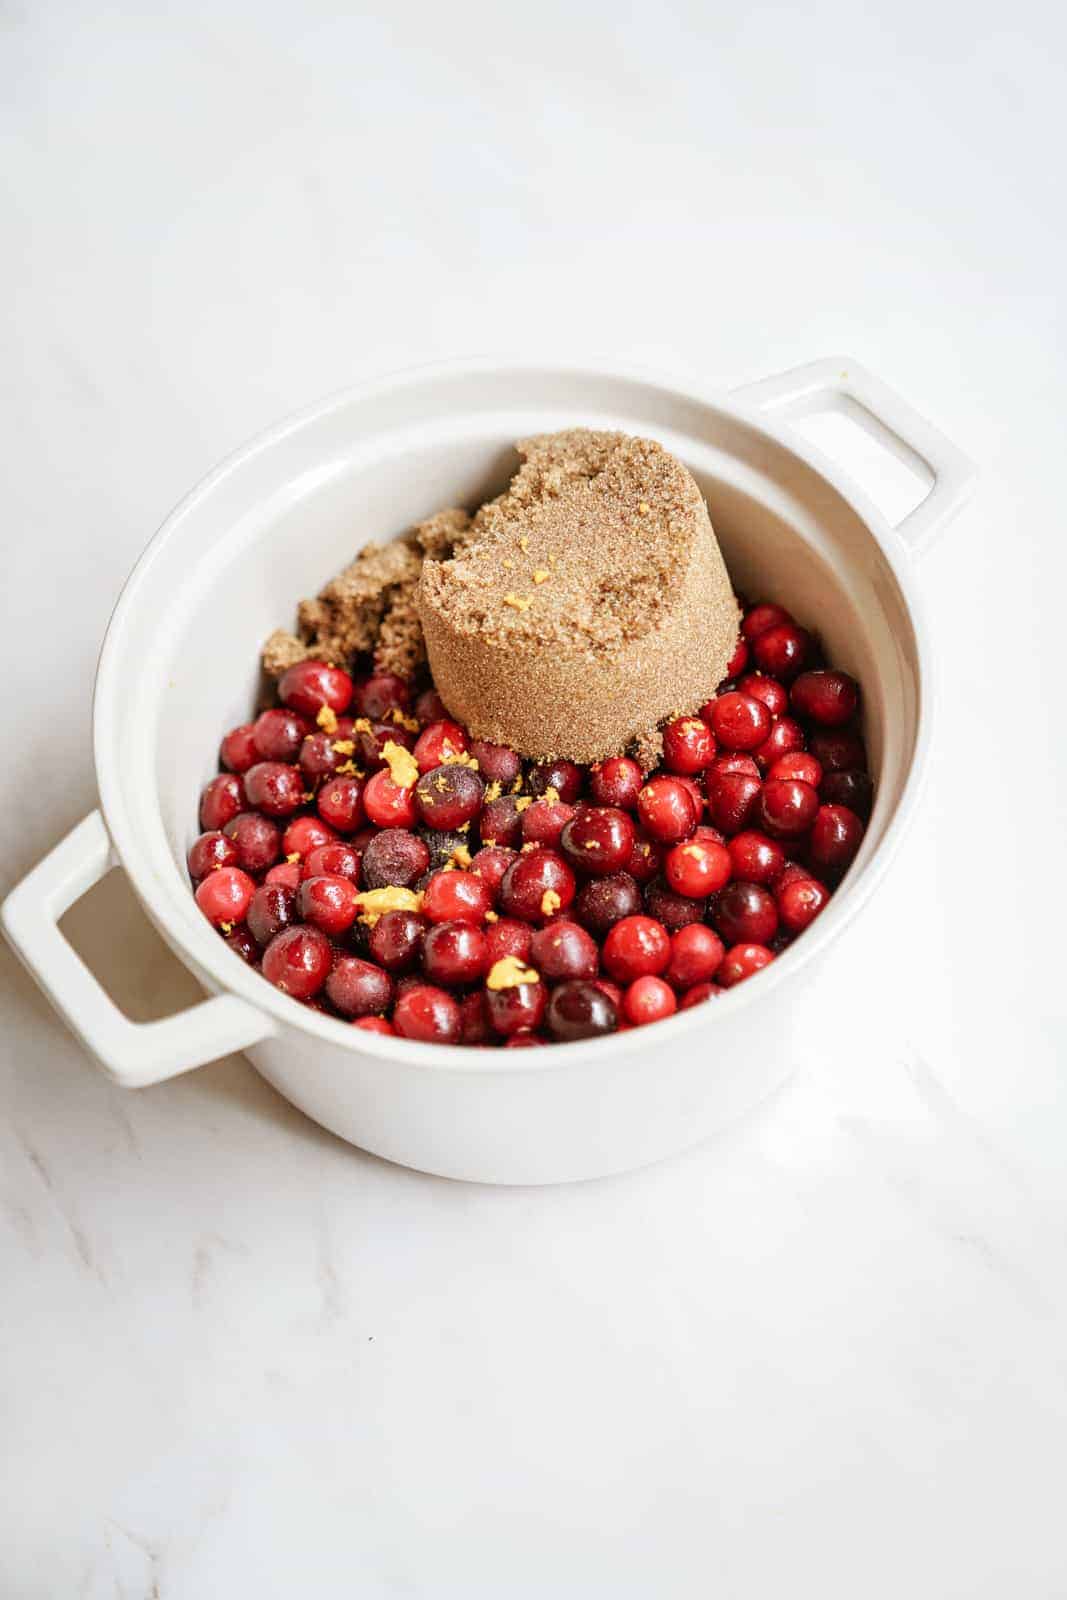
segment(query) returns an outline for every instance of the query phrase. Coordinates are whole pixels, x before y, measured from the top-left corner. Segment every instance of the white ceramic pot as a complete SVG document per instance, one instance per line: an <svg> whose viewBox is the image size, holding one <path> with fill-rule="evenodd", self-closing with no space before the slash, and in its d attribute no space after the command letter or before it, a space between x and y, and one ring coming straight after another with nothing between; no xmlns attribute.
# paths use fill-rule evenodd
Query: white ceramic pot
<svg viewBox="0 0 1067 1600"><path fill-rule="evenodd" d="M787 1076L813 1000L811 973L879 883L915 803L930 733L927 641L911 573L914 553L966 499L974 469L931 426L851 360L825 360L723 397L638 374L520 363L478 363L416 371L340 395L265 434L218 468L171 515L139 561L116 607L100 658L93 715L100 804L6 899L4 931L37 981L114 1082L142 1087L239 1049L286 1098L344 1139L393 1161L450 1177L504 1183L541 1183L589 1177L639 1166L692 1143L753 1105ZM516 437L579 424L655 437L687 463L702 487L736 587L753 595L780 599L824 636L831 659L861 680L877 803L860 853L843 887L814 926L761 976L646 1031L523 1053L432 1046L368 1034L300 1006L275 990L225 947L194 905L185 866L201 786L212 774L221 731L247 718L256 692L259 643L369 539L395 535L445 504L477 504L508 478ZM58 931L58 917L118 860L159 932L214 997L168 1020L136 1025L121 1014ZM890 526L856 487L787 427L788 417L842 409L930 473L928 497L897 529Z"/></svg>

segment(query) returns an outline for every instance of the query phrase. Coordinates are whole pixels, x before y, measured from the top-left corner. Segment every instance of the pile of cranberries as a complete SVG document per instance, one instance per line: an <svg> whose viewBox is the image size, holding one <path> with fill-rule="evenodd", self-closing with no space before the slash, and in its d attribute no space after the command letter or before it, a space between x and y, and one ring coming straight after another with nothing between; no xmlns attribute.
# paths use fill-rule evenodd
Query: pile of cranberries
<svg viewBox="0 0 1067 1600"><path fill-rule="evenodd" d="M777 604L748 607L727 680L698 714L665 725L662 767L648 777L625 755L584 768L565 760L525 766L514 750L476 740L450 718L436 691L384 673L356 676L319 661L300 662L279 680L279 704L224 736L220 771L200 796L201 833L187 854L198 906L234 951L291 998L370 1031L432 1042L523 1047L588 1038L659 1020L717 995L766 966L819 915L856 854L873 801L853 679L822 664L816 639Z"/></svg>

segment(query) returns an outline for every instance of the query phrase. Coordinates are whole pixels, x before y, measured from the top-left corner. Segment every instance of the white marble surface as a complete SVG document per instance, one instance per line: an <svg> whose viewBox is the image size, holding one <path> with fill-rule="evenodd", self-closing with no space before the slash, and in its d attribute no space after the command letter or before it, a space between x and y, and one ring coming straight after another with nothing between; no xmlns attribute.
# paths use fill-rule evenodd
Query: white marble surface
<svg viewBox="0 0 1067 1600"><path fill-rule="evenodd" d="M320 3L97 7L16 0L1 9L0 418L4 435L5 889L94 803L88 724L93 661L117 587L177 495L240 439L299 403L379 369L471 350L583 349L739 381L835 350L860 358L907 395L983 465L980 495L922 568L942 661L943 711L927 803L889 884L837 961L840 996L802 1074L762 1114L712 1145L633 1177L555 1191L496 1192L410 1175L343 1147L292 1112L237 1058L137 1095L108 1088L5 952L0 955L0 1594L13 1600L204 1600L208 1597L587 1597L1043 1600L1067 1594L1062 1488L1067 1461L1067 1107L1063 951L1063 282L1064 23L1043 3L782 7L402 4L353 15ZM136 1015L165 1013L194 991L113 879L72 916L72 934Z"/></svg>

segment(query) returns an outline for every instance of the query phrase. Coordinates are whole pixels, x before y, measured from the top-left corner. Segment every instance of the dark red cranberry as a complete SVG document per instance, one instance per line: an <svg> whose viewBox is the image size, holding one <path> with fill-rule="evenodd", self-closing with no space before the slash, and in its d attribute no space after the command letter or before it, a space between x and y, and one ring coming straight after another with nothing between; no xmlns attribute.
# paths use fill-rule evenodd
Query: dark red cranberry
<svg viewBox="0 0 1067 1600"><path fill-rule="evenodd" d="M536 800L521 813L521 829L523 841L554 848L558 847L564 828L575 814L575 808L560 801L550 801L547 797Z"/></svg>
<svg viewBox="0 0 1067 1600"><path fill-rule="evenodd" d="M271 817L291 816L304 802L304 781L298 767L265 760L256 764L245 775L245 791L249 805Z"/></svg>
<svg viewBox="0 0 1067 1600"><path fill-rule="evenodd" d="M501 883L499 902L503 913L525 921L538 924L559 913L565 912L574 899L576 888L574 873L560 854L555 851L539 847L531 852L521 854L508 870Z"/></svg>
<svg viewBox="0 0 1067 1600"><path fill-rule="evenodd" d="M428 979L433 983L449 987L463 986L477 982L484 976L489 967L488 948L485 934L478 928L464 922L441 922L430 927L425 936L422 954L423 969Z"/></svg>
<svg viewBox="0 0 1067 1600"><path fill-rule="evenodd" d="M352 735L355 746L354 762L368 771L378 770L385 764L384 750L387 743L392 743L407 749L413 749L415 738L409 730L391 721L375 721L370 726L354 730Z"/></svg>
<svg viewBox="0 0 1067 1600"><path fill-rule="evenodd" d="M767 886L774 883L781 873L785 865L785 857L782 847L775 841L760 831L746 830L732 838L728 846L734 878Z"/></svg>
<svg viewBox="0 0 1067 1600"><path fill-rule="evenodd" d="M526 788L533 797L540 797L550 788L555 790L560 800L568 804L573 804L581 793L584 777L582 768L567 759L532 766L527 776Z"/></svg>
<svg viewBox="0 0 1067 1600"><path fill-rule="evenodd" d="M755 758L761 770L765 772L779 759L787 754L803 750L805 741L803 731L798 723L789 716L780 716L773 724L766 740L755 750Z"/></svg>
<svg viewBox="0 0 1067 1600"><path fill-rule="evenodd" d="M498 782L504 787L510 787L522 771L521 760L517 753L508 747L480 740L470 740L467 752L478 762L479 773L486 783Z"/></svg>
<svg viewBox="0 0 1067 1600"><path fill-rule="evenodd" d="M256 887L252 879L239 867L221 867L208 874L199 885L195 893L196 904L215 927L228 923L239 923L244 921Z"/></svg>
<svg viewBox="0 0 1067 1600"><path fill-rule="evenodd" d="M593 766L590 770L589 779L590 796L596 805L615 807L629 811L635 808L638 794L643 782L641 770L636 761L624 756L610 758Z"/></svg>
<svg viewBox="0 0 1067 1600"><path fill-rule="evenodd" d="M496 845L487 845L480 850L472 857L471 870L485 882L495 903L502 880L506 872L517 856L517 851Z"/></svg>
<svg viewBox="0 0 1067 1600"><path fill-rule="evenodd" d="M811 754L819 761L825 775L835 771L851 770L866 771L867 765L866 750L862 739L853 731L844 729L820 730L812 732L809 743Z"/></svg>
<svg viewBox="0 0 1067 1600"><path fill-rule="evenodd" d="M348 843L335 840L315 847L308 854L300 870L301 879L319 876L338 876L346 878L358 886L361 880L361 854Z"/></svg>
<svg viewBox="0 0 1067 1600"><path fill-rule="evenodd" d="M689 789L678 777L661 776L651 779L638 794L637 809L640 822L649 835L658 842L668 844L678 843L690 836L699 820L700 812Z"/></svg>
<svg viewBox="0 0 1067 1600"><path fill-rule="evenodd" d="M783 623L759 632L752 643L753 658L759 670L777 678L784 683L791 683L807 665L814 652L814 641L808 631L793 623Z"/></svg>
<svg viewBox="0 0 1067 1600"><path fill-rule="evenodd" d="M530 960L544 978L554 981L566 979L587 979L596 976L599 962L597 944L585 929L569 919L557 919L535 932L532 939Z"/></svg>
<svg viewBox="0 0 1067 1600"><path fill-rule="evenodd" d="M327 707L337 715L348 710L352 695L352 681L348 673L340 668L315 660L306 660L295 664L284 673L278 684L278 694L283 704L308 718L315 719L322 708Z"/></svg>
<svg viewBox="0 0 1067 1600"><path fill-rule="evenodd" d="M628 813L618 808L588 806L577 811L563 828L560 842L563 853L572 866L589 875L598 876L612 874L626 867L633 850L635 838L634 824Z"/></svg>
<svg viewBox="0 0 1067 1600"><path fill-rule="evenodd" d="M419 735L415 743L413 753L421 774L425 774L439 767L444 763L454 762L456 757L467 753L467 738L465 730L457 723L447 718L428 725Z"/></svg>
<svg viewBox="0 0 1067 1600"><path fill-rule="evenodd" d="M826 773L819 786L820 798L824 803L845 806L865 821L872 810L873 787L868 773L855 769Z"/></svg>
<svg viewBox="0 0 1067 1600"><path fill-rule="evenodd" d="M743 638L751 643L760 633L773 627L792 622L791 614L784 607L771 603L763 603L755 606L747 613L742 623L741 632Z"/></svg>
<svg viewBox="0 0 1067 1600"><path fill-rule="evenodd" d="M779 886L776 895L781 925L789 934L797 934L805 930L830 900L830 891L814 878L801 878Z"/></svg>
<svg viewBox="0 0 1067 1600"><path fill-rule="evenodd" d="M700 717L682 717L669 722L663 730L664 765L671 774L692 776L705 770L710 764L716 753L715 739L707 723Z"/></svg>
<svg viewBox="0 0 1067 1600"><path fill-rule="evenodd" d="M302 878L302 868L300 862L281 862L268 870L263 881L268 884L275 884L291 890L295 894Z"/></svg>
<svg viewBox="0 0 1067 1600"><path fill-rule="evenodd" d="M759 673L750 673L741 679L738 685L739 692L756 699L765 705L772 718L779 716L786 711L789 703L789 694L787 689L775 679Z"/></svg>
<svg viewBox="0 0 1067 1600"><path fill-rule="evenodd" d="M309 723L294 711L283 707L276 707L262 712L253 724L253 740L259 760L293 763L299 754L304 738L312 731Z"/></svg>
<svg viewBox="0 0 1067 1600"><path fill-rule="evenodd" d="M198 883L215 869L240 865L237 845L224 833L216 830L201 834L189 849L187 856L187 865L194 883Z"/></svg>
<svg viewBox="0 0 1067 1600"><path fill-rule="evenodd" d="M818 793L812 786L799 780L768 779L763 786L760 798L760 819L763 830L774 838L793 839L800 837L811 827L819 807ZM753 942L767 942L755 938Z"/></svg>
<svg viewBox="0 0 1067 1600"><path fill-rule="evenodd" d="M405 829L386 828L370 840L363 852L361 866L363 885L370 890L388 886L409 887L417 882L430 865L430 853L424 841Z"/></svg>
<svg viewBox="0 0 1067 1600"><path fill-rule="evenodd" d="M705 777L705 791L710 795L712 784L725 773L741 773L760 778L760 770L754 758L742 753L730 753L717 756Z"/></svg>
<svg viewBox="0 0 1067 1600"><path fill-rule="evenodd" d="M363 1031L389 1036L393 1036L396 1031L391 1023L385 1018L378 1016L365 1016L353 1019L352 1026Z"/></svg>
<svg viewBox="0 0 1067 1600"><path fill-rule="evenodd" d="M544 1017L547 1005L546 985L539 981L509 984L502 988L486 987L486 999L490 1022L497 1033L507 1036L523 1031L537 1029Z"/></svg>
<svg viewBox="0 0 1067 1600"><path fill-rule="evenodd" d="M514 848L521 844L521 814L518 809L516 795L506 795L487 802L483 806L478 825L482 843Z"/></svg>
<svg viewBox="0 0 1067 1600"><path fill-rule="evenodd" d="M764 887L735 879L720 892L712 906L711 921L727 946L750 943L769 944L778 930L778 912L774 896Z"/></svg>
<svg viewBox="0 0 1067 1600"><path fill-rule="evenodd" d="M415 835L425 846L429 853L429 865L427 870L432 871L461 864L463 857L456 854L461 850L468 853L471 842L468 830L458 830L440 831L422 824L418 828Z"/></svg>
<svg viewBox="0 0 1067 1600"><path fill-rule="evenodd" d="M711 703L711 725L717 740L727 750L747 752L757 749L764 741L770 731L772 722L771 713L760 699L736 691L721 695Z"/></svg>
<svg viewBox="0 0 1067 1600"><path fill-rule="evenodd" d="M849 865L858 850L864 831L863 821L845 805L825 804L819 807L812 826L808 849L811 861L815 867L841 871Z"/></svg>
<svg viewBox="0 0 1067 1600"><path fill-rule="evenodd" d="M320 816L302 815L295 818L288 824L280 840L280 853L287 858L294 855L305 858L321 846L337 841L337 834Z"/></svg>
<svg viewBox="0 0 1067 1600"><path fill-rule="evenodd" d="M265 948L278 933L295 922L296 916L296 896L293 891L279 885L263 884L256 889L248 908L246 920L253 937L259 947Z"/></svg>
<svg viewBox="0 0 1067 1600"><path fill-rule="evenodd" d="M483 989L476 989L459 1000L461 1019L460 1042L466 1046L488 1045L496 1043L496 1037L490 1021L486 995Z"/></svg>
<svg viewBox="0 0 1067 1600"><path fill-rule="evenodd" d="M392 673L379 673L368 677L355 679L352 690L352 706L355 714L373 721L386 719L393 711L407 712L410 702L410 686L406 680Z"/></svg>
<svg viewBox="0 0 1067 1600"><path fill-rule="evenodd" d="M679 1010L685 1010L711 999L723 992L719 984L711 982L699 982L684 992L679 1001Z"/></svg>
<svg viewBox="0 0 1067 1600"><path fill-rule="evenodd" d="M693 801L695 807L698 820L703 816L705 803L705 793L702 787L703 777L697 778L685 775L677 775L677 781L686 787Z"/></svg>
<svg viewBox="0 0 1067 1600"><path fill-rule="evenodd" d="M390 973L396 975L409 972L419 963L427 924L426 919L406 909L383 912L369 932L368 947L370 954L377 963Z"/></svg>
<svg viewBox="0 0 1067 1600"><path fill-rule="evenodd" d="M224 935L224 941L230 949L250 966L259 966L260 949L246 924L239 924L231 929L229 933Z"/></svg>
<svg viewBox="0 0 1067 1600"><path fill-rule="evenodd" d="M343 956L336 960L326 982L326 994L335 1007L347 1018L385 1013L393 1002L394 980L379 966L354 956Z"/></svg>
<svg viewBox="0 0 1067 1600"><path fill-rule="evenodd" d="M432 688L424 691L417 697L414 707L414 714L421 726L425 727L434 721L448 720L448 713L438 692Z"/></svg>
<svg viewBox="0 0 1067 1600"><path fill-rule="evenodd" d="M262 874L283 855L281 829L268 818L256 812L242 812L227 823L224 832L237 849L241 869L253 875Z"/></svg>
<svg viewBox="0 0 1067 1600"><path fill-rule="evenodd" d="M246 789L242 777L234 773L221 774L209 781L202 792L199 810L200 827L204 831L221 831L230 820L245 809L247 804Z"/></svg>
<svg viewBox="0 0 1067 1600"><path fill-rule="evenodd" d="M700 923L693 923L674 932L671 937L671 956L664 977L678 989L687 990L694 985L712 979L725 953L723 942L712 929Z"/></svg>
<svg viewBox="0 0 1067 1600"><path fill-rule="evenodd" d="M490 891L484 881L474 873L460 870L449 872L443 870L434 873L428 881L424 892L422 910L427 919L434 923L457 921L480 926L491 905Z"/></svg>
<svg viewBox="0 0 1067 1600"><path fill-rule="evenodd" d="M343 761L348 759L335 749L335 737L322 732L316 732L305 737L299 749L298 763L309 788L333 776Z"/></svg>
<svg viewBox="0 0 1067 1600"><path fill-rule="evenodd" d="M582 886L573 905L574 914L578 921L595 936L602 937L619 921L640 912L643 904L640 890L634 878L626 871L604 877L588 879Z"/></svg>
<svg viewBox="0 0 1067 1600"><path fill-rule="evenodd" d="M662 866L663 850L655 841L651 839L639 828L636 833L633 849L626 865L626 872L640 884L650 882L660 871Z"/></svg>
<svg viewBox="0 0 1067 1600"><path fill-rule="evenodd" d="M363 824L365 817L363 801L364 783L357 777L345 775L331 778L318 790L317 801L318 811L323 820L340 833L352 833Z"/></svg>
<svg viewBox="0 0 1067 1600"><path fill-rule="evenodd" d="M486 936L489 966L510 955L525 963L529 961L532 947L533 931L529 924L513 918L499 918L496 922L490 923L485 930Z"/></svg>
<svg viewBox="0 0 1067 1600"><path fill-rule="evenodd" d="M613 1002L617 1012L621 1014L623 991L619 984L602 975L591 981Z"/></svg>
<svg viewBox="0 0 1067 1600"><path fill-rule="evenodd" d="M325 933L315 927L295 925L281 931L265 949L262 964L263 975L280 990L297 1000L304 1000L316 995L322 988L333 965L333 948Z"/></svg>
<svg viewBox="0 0 1067 1600"><path fill-rule="evenodd" d="M703 919L706 908L706 901L681 894L669 886L663 879L657 878L645 886L643 893L644 905L651 917L662 923L670 932Z"/></svg>
<svg viewBox="0 0 1067 1600"><path fill-rule="evenodd" d="M803 672L793 683L790 695L792 708L797 714L808 718L824 727L835 728L846 724L856 713L859 697L858 685L848 674L827 668Z"/></svg>
<svg viewBox="0 0 1067 1600"><path fill-rule="evenodd" d="M749 648L744 638L739 636L733 653L727 665L726 676L728 680L735 680L744 671L749 659Z"/></svg>
<svg viewBox="0 0 1067 1600"><path fill-rule="evenodd" d="M602 1036L615 1031L618 1023L618 1008L610 995L597 983L579 980L562 982L553 990L547 1012L547 1027L553 1038L562 1042L570 1042Z"/></svg>
<svg viewBox="0 0 1067 1600"><path fill-rule="evenodd" d="M664 872L669 887L677 893L692 899L705 898L719 889L730 879L732 868L730 852L721 844L693 839L685 843L674 846L667 854L664 861Z"/></svg>
<svg viewBox="0 0 1067 1600"><path fill-rule="evenodd" d="M709 779L708 796L708 811L714 825L725 835L729 837L750 826L757 812L762 785L759 778L744 772L722 772Z"/></svg>
<svg viewBox="0 0 1067 1600"><path fill-rule="evenodd" d="M737 944L727 951L716 975L716 981L721 988L729 988L758 972L771 963L774 958L773 952L763 945L756 943Z"/></svg>
<svg viewBox="0 0 1067 1600"><path fill-rule="evenodd" d="M394 827L409 828L416 824L419 815L415 799L414 788L395 783L388 768L383 768L369 778L362 792L363 808L369 821L382 828Z"/></svg>
<svg viewBox="0 0 1067 1600"><path fill-rule="evenodd" d="M225 735L220 745L220 762L224 767L237 774L242 774L259 759L253 739L254 724L248 723L234 728Z"/></svg>
<svg viewBox="0 0 1067 1600"><path fill-rule="evenodd" d="M658 976L645 975L638 978L627 987L623 999L623 1014L627 1021L636 1026L663 1020L677 1010L677 999L671 986Z"/></svg>
<svg viewBox="0 0 1067 1600"><path fill-rule="evenodd" d="M408 1039L441 1044L458 1042L462 1029L462 1019L460 1009L455 999L439 987L420 982L412 985L396 1000L392 1020L397 1033Z"/></svg>
<svg viewBox="0 0 1067 1600"><path fill-rule="evenodd" d="M778 757L769 768L767 774L767 779L798 780L804 782L817 789L821 783L823 775L821 767L817 760L807 752L798 750Z"/></svg>
<svg viewBox="0 0 1067 1600"><path fill-rule="evenodd" d="M648 916L636 915L622 920L609 931L603 946L603 959L607 974L621 984L628 984L645 974L660 975L669 964L671 948L669 935L662 923Z"/></svg>

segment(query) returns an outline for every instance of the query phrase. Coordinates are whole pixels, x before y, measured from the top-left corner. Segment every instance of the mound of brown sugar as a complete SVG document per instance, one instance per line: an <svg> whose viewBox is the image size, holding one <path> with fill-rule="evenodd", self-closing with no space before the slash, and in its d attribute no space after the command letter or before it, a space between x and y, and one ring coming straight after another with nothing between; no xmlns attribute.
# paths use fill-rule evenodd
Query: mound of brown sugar
<svg viewBox="0 0 1067 1600"><path fill-rule="evenodd" d="M460 548L447 559L426 559L415 596L434 680L446 705L477 737L509 745L530 757L592 761L627 749L664 718L692 710L715 693L735 646L740 615L700 491L687 469L655 441L578 429L524 440L518 446L521 464L507 491L477 512Z"/></svg>

